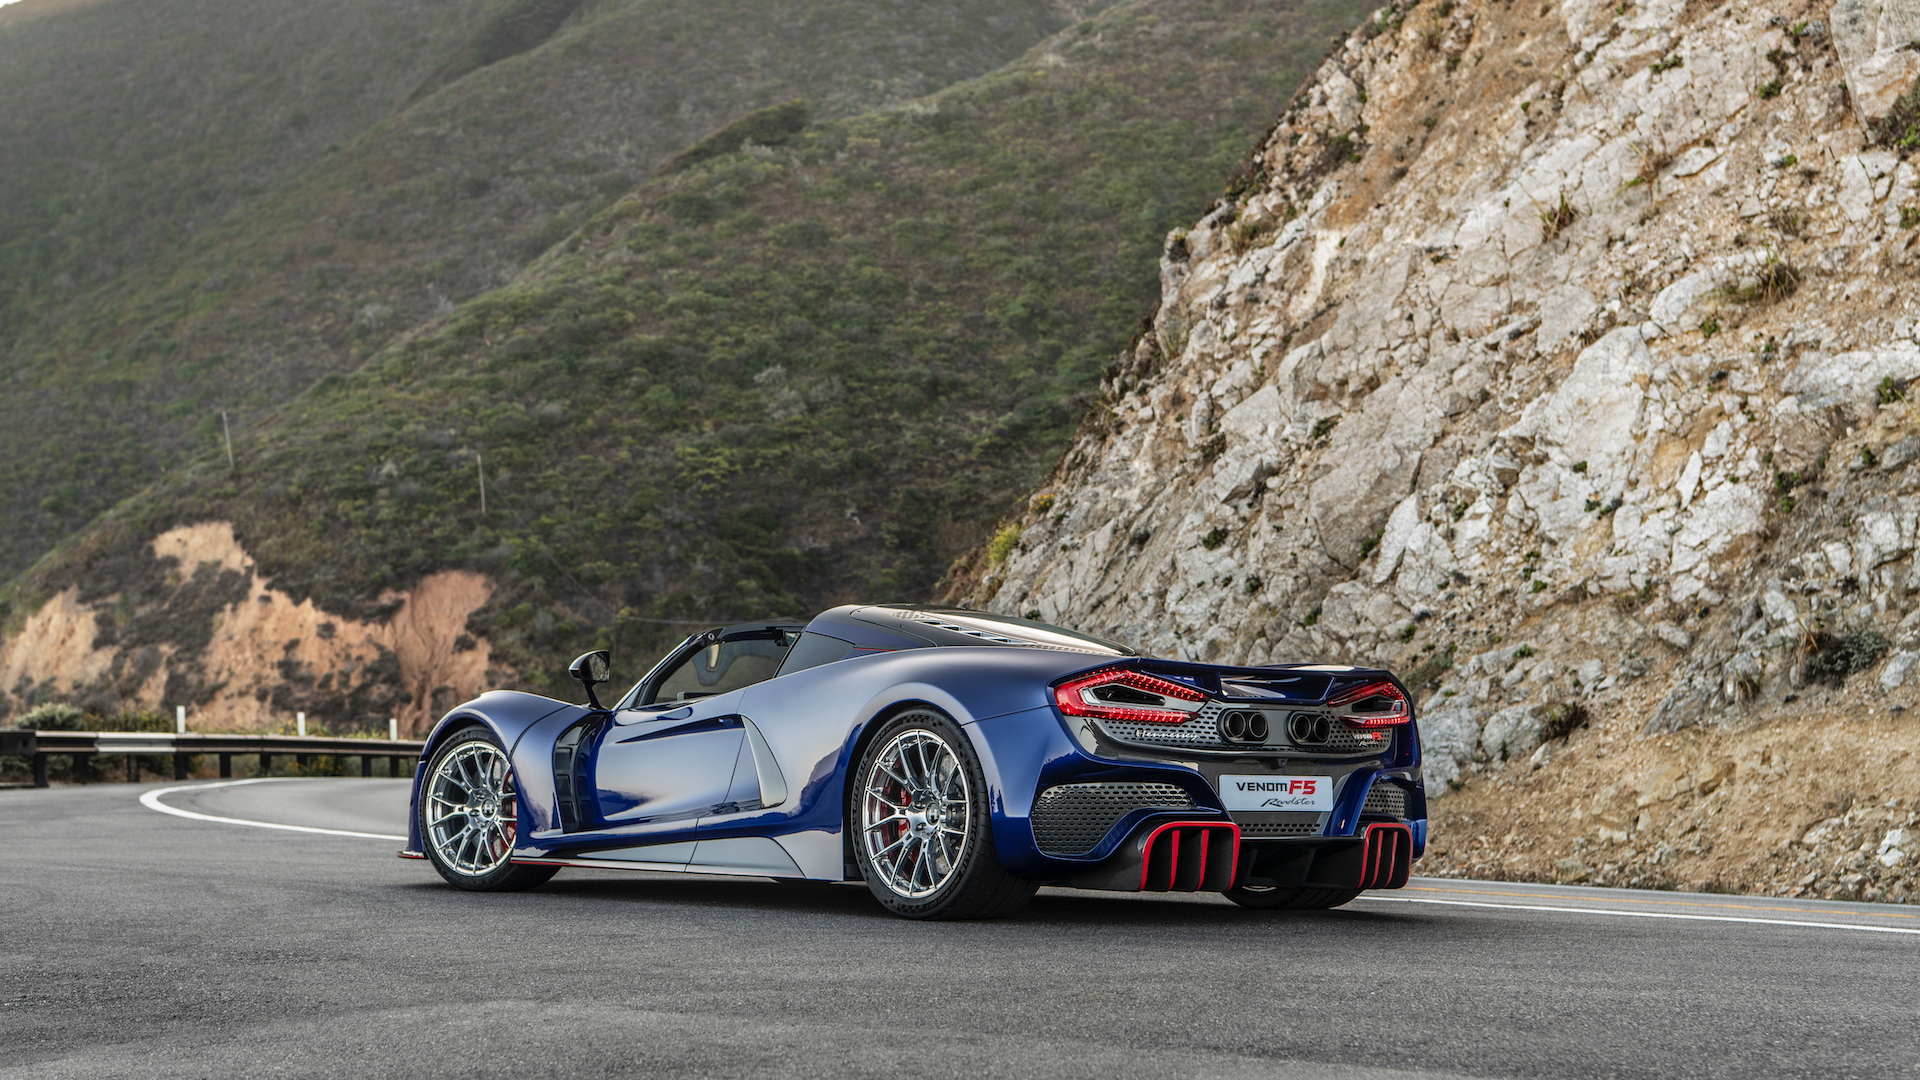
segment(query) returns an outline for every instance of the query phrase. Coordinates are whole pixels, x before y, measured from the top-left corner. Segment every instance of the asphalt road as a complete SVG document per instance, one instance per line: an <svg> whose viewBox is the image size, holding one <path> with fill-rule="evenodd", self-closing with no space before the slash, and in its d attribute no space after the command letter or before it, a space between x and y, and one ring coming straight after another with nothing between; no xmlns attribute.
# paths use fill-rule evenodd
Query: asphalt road
<svg viewBox="0 0 1920 1080"><path fill-rule="evenodd" d="M847 1076L911 1080L940 1077L1272 1077L1353 1080L1400 1077L1900 1077L1920 1073L1920 908L1423 880L1324 914L1243 911L1214 896L1151 897L1045 890L1022 915L989 923L919 924L886 917L860 886L783 886L766 881L569 870L532 894L470 895L444 887L426 864L393 858L394 840L253 827L159 813L139 799L156 784L0 791L0 1077ZM405 781L344 779L269 782L177 791L146 801L192 814L357 833L397 833L404 818Z"/></svg>

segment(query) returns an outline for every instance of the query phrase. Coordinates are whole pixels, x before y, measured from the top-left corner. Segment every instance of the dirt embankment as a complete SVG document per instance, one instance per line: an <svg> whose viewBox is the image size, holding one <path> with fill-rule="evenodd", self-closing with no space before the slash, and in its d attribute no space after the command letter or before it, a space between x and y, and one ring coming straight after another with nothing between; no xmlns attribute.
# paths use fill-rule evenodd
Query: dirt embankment
<svg viewBox="0 0 1920 1080"><path fill-rule="evenodd" d="M1912 690L1888 691L1867 673L1841 687L1813 684L1722 725L1695 726L1649 735L1645 723L1656 710L1679 658L1675 655L1621 689L1587 698L1582 727L1506 759L1484 753L1466 764L1432 804L1432 844L1420 870L1430 874L1698 891L1915 902L1920 896L1920 716ZM1541 630L1580 634L1582 619L1540 625Z"/></svg>
<svg viewBox="0 0 1920 1080"><path fill-rule="evenodd" d="M493 584L477 573L447 570L424 578L409 591L381 597L385 620L361 621L338 617L277 590L262 577L226 522L204 522L170 530L152 540L149 564L136 568L128 588L90 597L77 585L54 596L0 642L0 690L13 713L41 700L72 700L100 710L188 707L191 727L207 729L275 729L291 725L297 711L328 731L384 728L389 717L399 720L402 733L421 734L444 709L496 682L502 673L489 671L490 646L467 631L467 619L491 597Z"/></svg>

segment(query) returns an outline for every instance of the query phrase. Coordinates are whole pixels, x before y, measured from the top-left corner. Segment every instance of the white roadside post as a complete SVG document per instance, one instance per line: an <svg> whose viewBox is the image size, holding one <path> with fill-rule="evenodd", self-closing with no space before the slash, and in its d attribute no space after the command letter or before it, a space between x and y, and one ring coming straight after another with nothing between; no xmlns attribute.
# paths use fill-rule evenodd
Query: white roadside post
<svg viewBox="0 0 1920 1080"><path fill-rule="evenodd" d="M389 739L397 741L398 737L397 724L397 718L389 718Z"/></svg>
<svg viewBox="0 0 1920 1080"><path fill-rule="evenodd" d="M186 731L186 711L184 706L176 706L176 734L184 734Z"/></svg>
<svg viewBox="0 0 1920 1080"><path fill-rule="evenodd" d="M306 718L304 712L296 712L297 735L301 737L306 737Z"/></svg>

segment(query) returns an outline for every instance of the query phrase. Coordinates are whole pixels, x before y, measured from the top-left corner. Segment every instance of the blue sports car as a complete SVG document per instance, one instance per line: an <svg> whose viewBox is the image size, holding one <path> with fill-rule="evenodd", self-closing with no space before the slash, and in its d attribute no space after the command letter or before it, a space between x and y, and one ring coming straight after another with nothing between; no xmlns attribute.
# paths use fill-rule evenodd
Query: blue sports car
<svg viewBox="0 0 1920 1080"><path fill-rule="evenodd" d="M1030 620L948 608L885 605L835 607L804 625L737 624L688 637L611 706L595 690L610 679L607 652L585 654L571 668L589 700L584 707L520 692L492 691L450 711L429 737L413 787L409 844L402 857L428 859L448 882L469 890L530 889L565 867L621 868L823 881L863 880L884 907L909 918L985 918L1019 909L1041 884L1118 891L1216 891L1249 908L1331 908L1365 890L1401 887L1425 846L1426 814L1417 731L1407 689L1388 671L1329 665L1223 666L1146 658L1121 645Z"/></svg>

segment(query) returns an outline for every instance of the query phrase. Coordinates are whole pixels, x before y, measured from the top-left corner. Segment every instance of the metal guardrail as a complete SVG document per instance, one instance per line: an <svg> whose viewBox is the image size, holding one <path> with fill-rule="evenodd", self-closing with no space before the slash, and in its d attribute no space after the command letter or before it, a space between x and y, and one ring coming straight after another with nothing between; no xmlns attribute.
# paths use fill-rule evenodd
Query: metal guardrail
<svg viewBox="0 0 1920 1080"><path fill-rule="evenodd" d="M218 755L221 778L231 777L234 755L258 755L261 772L270 772L274 756L293 756L302 767L314 756L359 757L362 776L373 776L373 760L384 757L388 764L387 776L400 776L400 761L417 758L425 747L423 741L310 736L180 733L39 731L0 731L0 756L19 756L31 758L34 787L48 787L48 757L59 754L75 756L78 775L90 775L91 758L97 755L123 755L128 763L129 779L137 779L138 757L146 755L172 755L174 780L188 779L189 758L201 755Z"/></svg>

